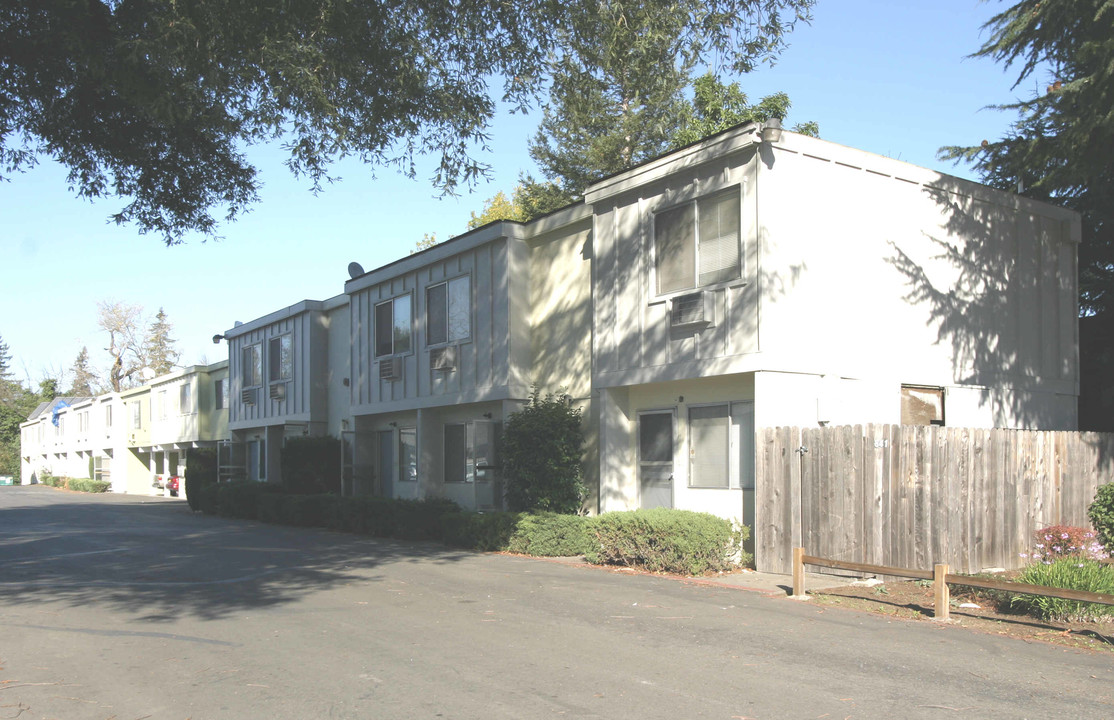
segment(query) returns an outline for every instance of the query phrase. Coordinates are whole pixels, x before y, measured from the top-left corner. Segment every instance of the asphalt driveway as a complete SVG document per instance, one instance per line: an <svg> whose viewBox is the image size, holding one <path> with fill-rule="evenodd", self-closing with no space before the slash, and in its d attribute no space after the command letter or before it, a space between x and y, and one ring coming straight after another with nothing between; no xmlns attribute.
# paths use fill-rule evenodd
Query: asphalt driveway
<svg viewBox="0 0 1114 720"><path fill-rule="evenodd" d="M979 634L944 625L892 621L744 591L516 557L459 552L431 544L395 542L194 515L181 500L67 493L44 487L0 488L0 718L115 718L626 718L929 718L1114 717L1114 671L1110 657Z"/></svg>

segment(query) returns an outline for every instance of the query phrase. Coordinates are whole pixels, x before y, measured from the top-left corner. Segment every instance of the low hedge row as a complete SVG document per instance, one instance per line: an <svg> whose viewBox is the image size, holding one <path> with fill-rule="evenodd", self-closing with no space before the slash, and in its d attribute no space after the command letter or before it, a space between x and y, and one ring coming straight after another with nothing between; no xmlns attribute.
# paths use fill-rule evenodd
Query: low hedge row
<svg viewBox="0 0 1114 720"><path fill-rule="evenodd" d="M319 527L386 538L436 540L456 547L485 551L505 551L536 556L583 556L595 564L617 564L659 572L698 575L729 570L750 562L750 556L741 549L750 529L705 513L664 509L615 512L593 517L549 513L467 512L445 499L399 500L376 497L342 497L335 495L294 495L282 493L280 486L250 482L237 482L203 487L199 494L199 505L205 513L305 527Z"/></svg>
<svg viewBox="0 0 1114 720"><path fill-rule="evenodd" d="M111 482L93 480L86 478L71 478L48 475L44 475L39 478L40 484L79 492L98 493L106 493L111 486Z"/></svg>

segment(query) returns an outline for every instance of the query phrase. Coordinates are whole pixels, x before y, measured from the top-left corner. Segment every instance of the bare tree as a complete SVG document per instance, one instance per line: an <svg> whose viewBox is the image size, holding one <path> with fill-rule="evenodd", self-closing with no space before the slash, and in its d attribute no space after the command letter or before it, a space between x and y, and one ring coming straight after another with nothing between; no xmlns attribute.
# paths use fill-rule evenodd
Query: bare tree
<svg viewBox="0 0 1114 720"><path fill-rule="evenodd" d="M109 381L113 392L120 392L144 366L143 342L136 333L142 322L142 307L121 302L101 301L98 305L98 326L109 334L109 346L105 348L113 360L109 372Z"/></svg>

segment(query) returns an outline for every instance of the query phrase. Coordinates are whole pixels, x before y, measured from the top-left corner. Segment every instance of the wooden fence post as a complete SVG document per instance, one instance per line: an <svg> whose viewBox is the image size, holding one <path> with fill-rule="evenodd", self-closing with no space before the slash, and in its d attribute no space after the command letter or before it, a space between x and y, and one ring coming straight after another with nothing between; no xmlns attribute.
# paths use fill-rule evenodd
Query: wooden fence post
<svg viewBox="0 0 1114 720"><path fill-rule="evenodd" d="M937 563L934 567L934 584L935 606L934 619L945 622L949 621L950 605L950 592L946 581L946 577L948 573L948 564Z"/></svg>
<svg viewBox="0 0 1114 720"><path fill-rule="evenodd" d="M805 579L803 558L804 554L804 548L800 547L794 547L792 557L793 598L801 598L805 597Z"/></svg>

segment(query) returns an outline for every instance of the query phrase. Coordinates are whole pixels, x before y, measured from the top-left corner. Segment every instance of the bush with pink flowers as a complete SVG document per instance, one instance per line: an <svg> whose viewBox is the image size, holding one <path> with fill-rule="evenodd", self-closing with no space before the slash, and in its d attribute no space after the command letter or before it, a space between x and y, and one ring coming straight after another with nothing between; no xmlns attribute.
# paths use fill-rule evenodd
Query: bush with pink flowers
<svg viewBox="0 0 1114 720"><path fill-rule="evenodd" d="M1021 556L1047 565L1060 558L1077 557L1095 560L1102 560L1110 557L1110 553L1099 541L1095 532L1088 528L1063 525L1055 525L1037 530L1033 535L1034 543L1031 553L1021 553Z"/></svg>

